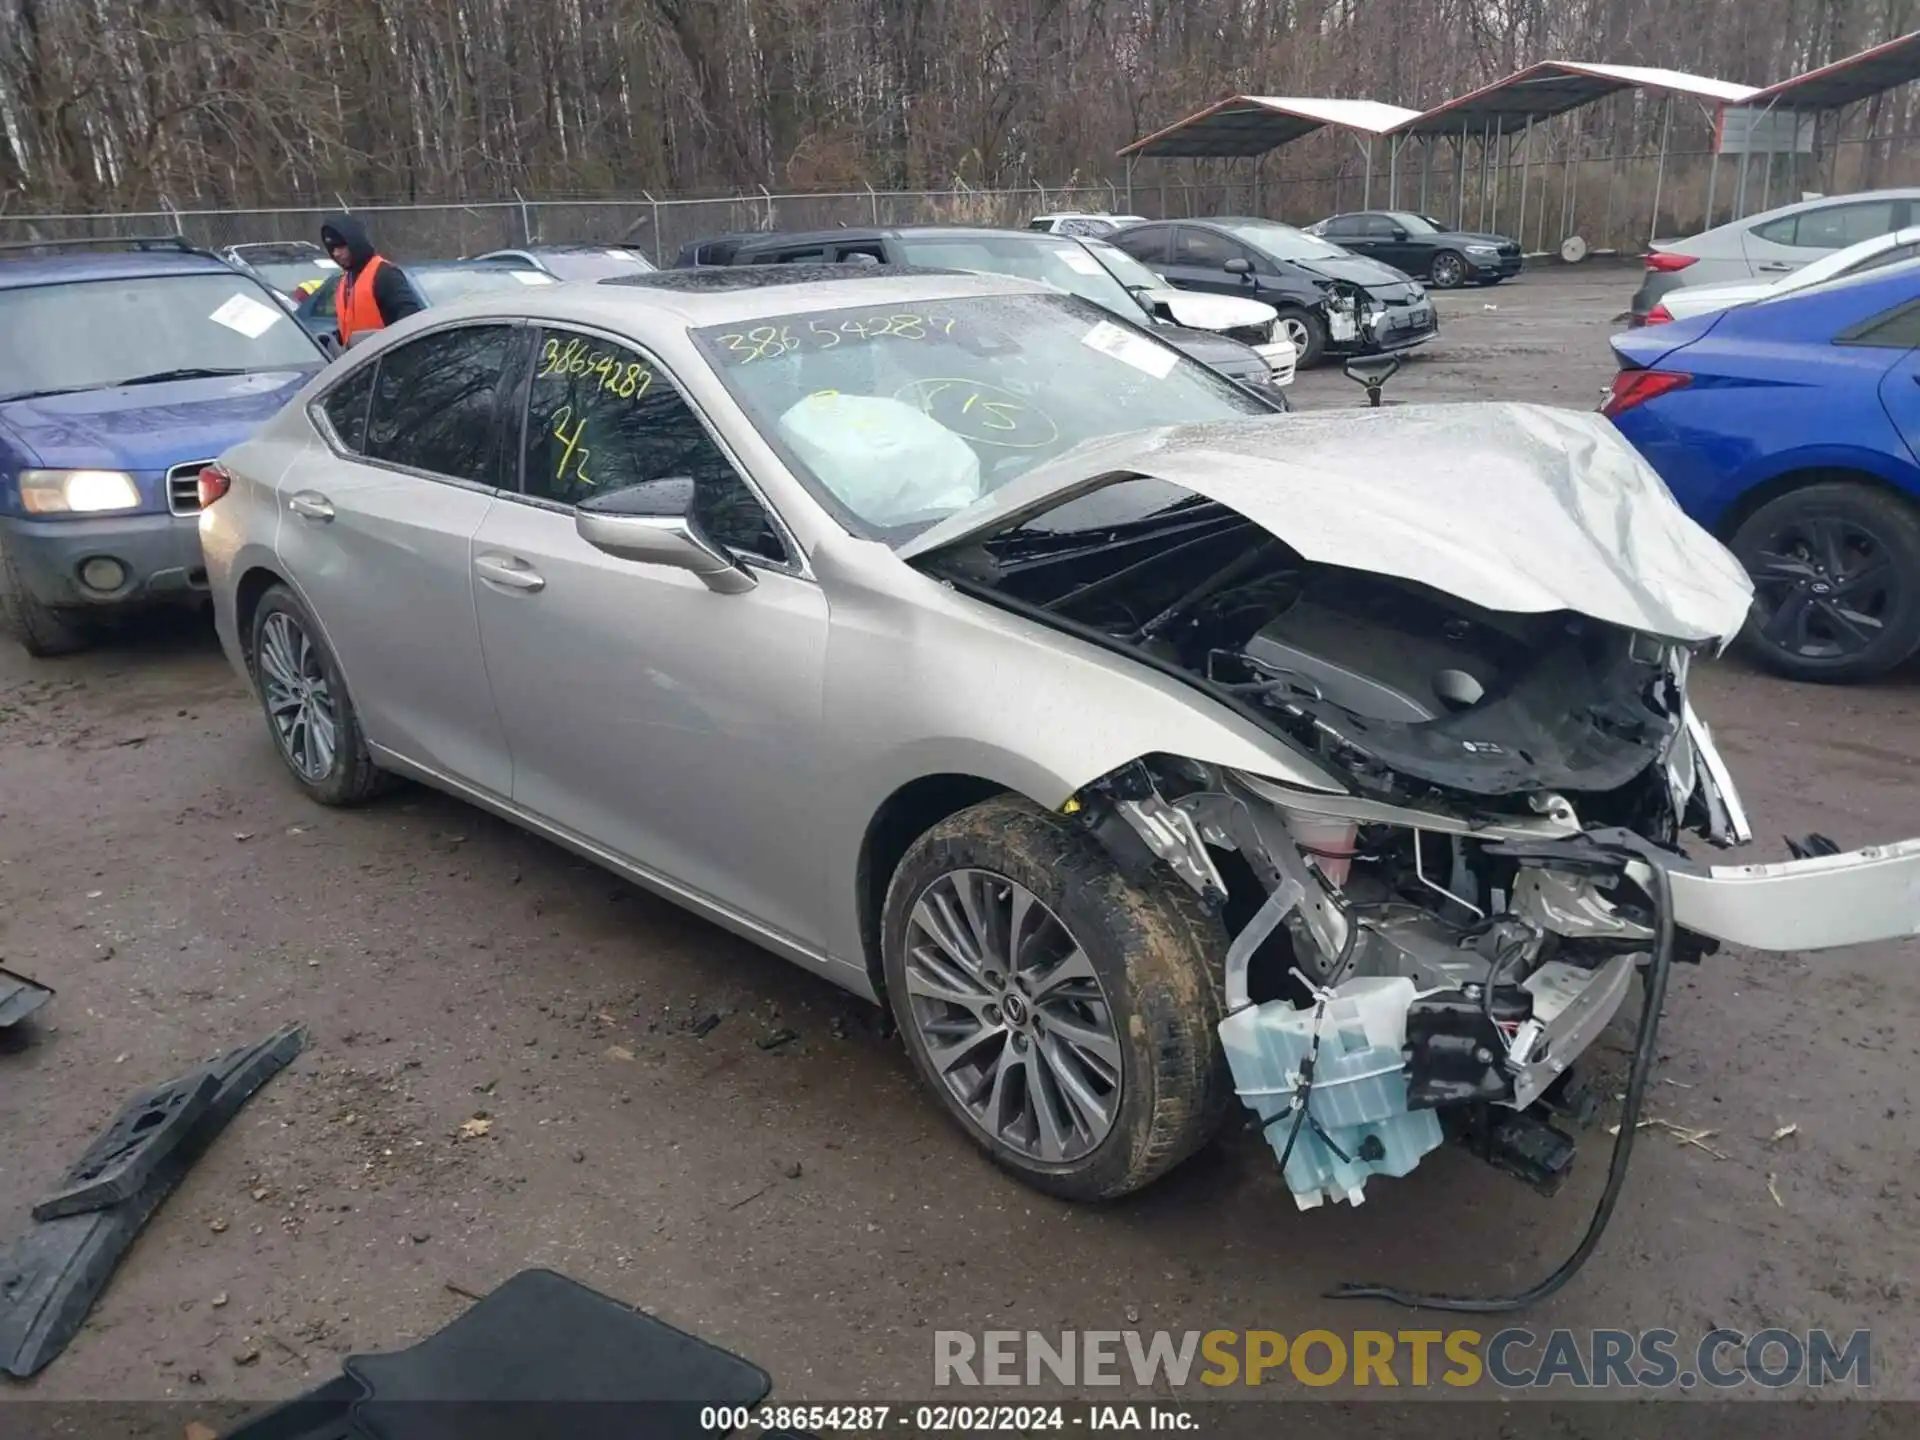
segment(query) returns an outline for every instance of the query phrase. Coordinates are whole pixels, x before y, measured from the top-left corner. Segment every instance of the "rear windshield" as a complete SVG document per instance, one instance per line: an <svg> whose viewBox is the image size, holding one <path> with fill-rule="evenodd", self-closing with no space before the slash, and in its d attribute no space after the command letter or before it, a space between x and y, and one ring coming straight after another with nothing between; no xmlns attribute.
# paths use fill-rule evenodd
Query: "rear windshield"
<svg viewBox="0 0 1920 1440"><path fill-rule="evenodd" d="M271 293L250 278L229 272L78 281L0 290L0 399L45 392L102 388L179 370L260 371L312 366L322 359L314 344Z"/></svg>
<svg viewBox="0 0 1920 1440"><path fill-rule="evenodd" d="M474 294L515 289L524 286L539 286L553 283L553 278L541 272L498 265L476 265L470 268L450 269L428 269L424 267L407 272L428 305L442 304Z"/></svg>
<svg viewBox="0 0 1920 1440"><path fill-rule="evenodd" d="M557 278L569 281L593 281L649 272L656 268L633 251L609 247L604 250L587 250L544 252L540 257L543 264Z"/></svg>

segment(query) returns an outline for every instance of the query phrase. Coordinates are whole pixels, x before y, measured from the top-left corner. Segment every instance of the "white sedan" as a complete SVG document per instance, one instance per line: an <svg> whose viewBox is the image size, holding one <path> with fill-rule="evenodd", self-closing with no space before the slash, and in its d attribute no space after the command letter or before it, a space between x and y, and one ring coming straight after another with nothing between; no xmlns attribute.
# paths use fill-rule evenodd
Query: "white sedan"
<svg viewBox="0 0 1920 1440"><path fill-rule="evenodd" d="M1670 292L1646 314L1646 325L1682 320L1759 300L1775 298L1875 268L1912 259L1920 254L1920 224L1874 237L1821 257L1786 275L1772 280L1758 279L1688 287Z"/></svg>

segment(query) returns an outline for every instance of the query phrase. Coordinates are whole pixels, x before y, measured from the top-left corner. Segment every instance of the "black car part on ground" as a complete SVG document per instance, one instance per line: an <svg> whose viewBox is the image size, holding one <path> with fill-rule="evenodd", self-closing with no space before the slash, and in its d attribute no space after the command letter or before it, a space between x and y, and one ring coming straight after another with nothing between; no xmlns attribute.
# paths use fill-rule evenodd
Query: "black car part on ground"
<svg viewBox="0 0 1920 1440"><path fill-rule="evenodd" d="M1473 1314L1509 1313L1550 1297L1574 1277L1596 1250L1614 1212L1628 1173L1635 1135L1656 1050L1659 1028L1675 951L1676 929L1669 869L1679 858L1634 834L1618 829L1588 832L1573 839L1504 848L1504 853L1524 864L1531 859L1610 860L1621 873L1637 862L1651 877L1655 916L1655 940L1644 971L1646 991L1607 1178L1582 1238L1562 1264L1536 1284L1512 1295L1484 1297L1418 1293L1376 1283L1345 1284L1329 1292L1327 1298L1384 1300L1404 1307Z"/></svg>
<svg viewBox="0 0 1920 1440"><path fill-rule="evenodd" d="M55 993L52 988L24 976L0 967L0 1031L10 1030L39 1010Z"/></svg>
<svg viewBox="0 0 1920 1440"><path fill-rule="evenodd" d="M72 1339L141 1228L250 1097L304 1048L305 1031L291 1025L257 1044L219 1055L168 1085L140 1093L88 1150L76 1170L99 1167L98 1207L39 1222L0 1253L0 1372L25 1380L54 1360ZM157 1124L135 1134L141 1117L153 1115L159 1093L197 1093L203 1077L211 1077L215 1086L191 1125ZM141 1176L135 1189L114 1200L120 1189L109 1177L135 1174ZM72 1172L62 1182L63 1193L89 1183Z"/></svg>
<svg viewBox="0 0 1920 1440"><path fill-rule="evenodd" d="M528 1270L515 1275L436 1333L399 1352L348 1356L342 1375L227 1432L225 1440L528 1440L625 1440L690 1440L733 1433L732 1425L714 1423L715 1413L744 1412L758 1405L772 1389L772 1379L757 1365L552 1271Z"/></svg>

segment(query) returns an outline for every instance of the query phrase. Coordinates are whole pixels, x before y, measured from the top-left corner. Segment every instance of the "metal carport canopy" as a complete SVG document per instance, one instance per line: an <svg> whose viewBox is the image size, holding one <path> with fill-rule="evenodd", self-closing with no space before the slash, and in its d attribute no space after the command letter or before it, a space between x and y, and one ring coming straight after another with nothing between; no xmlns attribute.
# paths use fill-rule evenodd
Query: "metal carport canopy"
<svg viewBox="0 0 1920 1440"><path fill-rule="evenodd" d="M1130 144L1117 153L1124 158L1236 158L1257 156L1329 126L1353 131L1368 138L1386 134L1419 117L1419 111L1368 100L1333 99L1236 95Z"/></svg>
<svg viewBox="0 0 1920 1440"><path fill-rule="evenodd" d="M1916 31L1765 88L1746 98L1744 105L1800 111L1836 110L1870 98L1874 95L1920 79L1920 31Z"/></svg>
<svg viewBox="0 0 1920 1440"><path fill-rule="evenodd" d="M1458 135L1465 131L1480 131L1503 123L1545 119L1575 110L1623 90L1649 90L1689 96L1717 104L1742 104L1761 92L1751 86L1659 68L1545 60L1415 116L1395 127L1393 133L1419 135Z"/></svg>

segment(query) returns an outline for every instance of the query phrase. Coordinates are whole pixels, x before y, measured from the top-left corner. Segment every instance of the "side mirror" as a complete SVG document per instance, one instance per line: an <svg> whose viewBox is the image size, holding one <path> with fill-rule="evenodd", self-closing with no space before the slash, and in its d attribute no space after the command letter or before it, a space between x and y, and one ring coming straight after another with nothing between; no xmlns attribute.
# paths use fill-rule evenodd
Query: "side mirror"
<svg viewBox="0 0 1920 1440"><path fill-rule="evenodd" d="M1390 235L1393 240L1400 241L1404 241L1409 238L1408 231L1403 227L1395 224L1390 231Z"/></svg>
<svg viewBox="0 0 1920 1440"><path fill-rule="evenodd" d="M694 513L697 483L690 477L680 476L654 480L587 499L576 507L576 532L587 544L620 558L684 570L700 578L712 591L724 594L738 594L755 588L755 577L709 538Z"/></svg>
<svg viewBox="0 0 1920 1440"><path fill-rule="evenodd" d="M1227 273L1245 278L1251 275L1253 271L1253 265L1248 260L1242 257L1235 257L1224 262L1223 269Z"/></svg>

